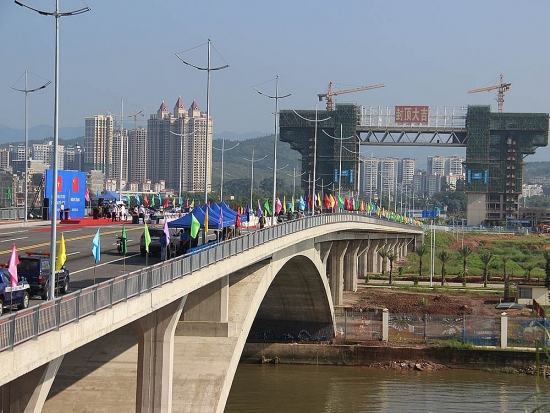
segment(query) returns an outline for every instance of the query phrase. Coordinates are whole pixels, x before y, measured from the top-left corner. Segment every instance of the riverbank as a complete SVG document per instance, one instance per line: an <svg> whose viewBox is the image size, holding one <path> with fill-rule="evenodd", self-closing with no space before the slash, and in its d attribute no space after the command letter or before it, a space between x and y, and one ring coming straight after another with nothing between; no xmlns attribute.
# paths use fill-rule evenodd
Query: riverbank
<svg viewBox="0 0 550 413"><path fill-rule="evenodd" d="M528 350L484 348L464 349L446 347L424 346L393 346L380 343L373 345L366 344L346 345L336 344L268 343L246 343L241 358L241 363L265 363L354 366L362 366L381 369L392 369L429 371L447 369L466 369L504 371L508 373L517 373L536 374L536 353L532 349ZM550 370L550 361L541 359L541 371L548 376L547 370Z"/></svg>

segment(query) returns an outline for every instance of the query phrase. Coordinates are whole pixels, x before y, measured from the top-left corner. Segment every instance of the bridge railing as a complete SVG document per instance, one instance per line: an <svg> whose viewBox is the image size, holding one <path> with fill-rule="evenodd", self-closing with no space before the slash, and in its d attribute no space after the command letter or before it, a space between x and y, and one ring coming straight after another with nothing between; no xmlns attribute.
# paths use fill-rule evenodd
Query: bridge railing
<svg viewBox="0 0 550 413"><path fill-rule="evenodd" d="M82 319L134 297L149 293L153 289L176 280L217 262L231 257L272 240L313 227L340 222L358 222L378 224L382 223L386 226L398 228L410 228L410 226L358 213L336 213L332 214L323 214L289 221L279 225L251 232L193 253L171 259L94 285L0 318L0 351L12 349L19 344L34 339L45 333L56 330L65 325Z"/></svg>

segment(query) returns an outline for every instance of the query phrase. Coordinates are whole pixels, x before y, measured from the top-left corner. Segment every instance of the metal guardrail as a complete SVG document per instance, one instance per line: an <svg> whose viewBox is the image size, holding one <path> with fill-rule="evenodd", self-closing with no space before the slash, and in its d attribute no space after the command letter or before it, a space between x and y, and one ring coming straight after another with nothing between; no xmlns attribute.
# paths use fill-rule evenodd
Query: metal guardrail
<svg viewBox="0 0 550 413"><path fill-rule="evenodd" d="M64 325L74 322L137 296L149 293L153 289L183 277L219 261L223 260L275 239L307 229L323 225L341 222L382 223L386 226L398 228L410 228L411 226L357 213L336 213L334 214L322 214L294 220L275 226L252 232L199 251L144 268L77 291L58 298L0 318L0 351L11 350L17 345L51 331L57 330Z"/></svg>

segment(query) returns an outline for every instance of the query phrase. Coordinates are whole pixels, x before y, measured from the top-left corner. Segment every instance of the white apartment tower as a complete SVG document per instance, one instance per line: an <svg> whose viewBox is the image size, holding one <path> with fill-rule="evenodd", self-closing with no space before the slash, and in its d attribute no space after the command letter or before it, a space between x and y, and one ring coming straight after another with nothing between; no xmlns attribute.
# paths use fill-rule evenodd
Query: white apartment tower
<svg viewBox="0 0 550 413"><path fill-rule="evenodd" d="M146 170L147 160L147 130L141 126L128 132L128 182L141 184L145 182L147 178Z"/></svg>
<svg viewBox="0 0 550 413"><path fill-rule="evenodd" d="M361 178L362 186L361 190L363 194L371 200L374 198L374 194L376 194L378 189L378 179L379 159L372 157L362 159L363 174Z"/></svg>
<svg viewBox="0 0 550 413"><path fill-rule="evenodd" d="M188 111L186 111L180 96L174 107L173 113L169 112L163 101L156 114L152 114L147 123L147 178L153 182L166 181L166 187L179 191L180 185L183 192L195 192L204 191L205 177L206 145L206 113L201 113L195 100ZM208 175L207 190L211 191L212 149L212 120L210 119L208 143Z"/></svg>
<svg viewBox="0 0 550 413"><path fill-rule="evenodd" d="M88 172L92 170L99 170L104 173L106 178L110 176L113 163L113 118L110 116L97 115L85 118L84 157L84 171Z"/></svg>

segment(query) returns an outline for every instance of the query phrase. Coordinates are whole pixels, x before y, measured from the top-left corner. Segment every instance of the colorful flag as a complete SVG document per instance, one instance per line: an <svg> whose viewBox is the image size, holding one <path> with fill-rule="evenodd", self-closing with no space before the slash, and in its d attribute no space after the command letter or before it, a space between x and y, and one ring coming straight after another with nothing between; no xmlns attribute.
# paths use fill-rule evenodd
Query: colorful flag
<svg viewBox="0 0 550 413"><path fill-rule="evenodd" d="M155 197L153 194L151 201L151 206L155 206Z"/></svg>
<svg viewBox="0 0 550 413"><path fill-rule="evenodd" d="M200 228L200 224L196 217L192 214L190 232L190 234L192 238L196 238L199 230Z"/></svg>
<svg viewBox="0 0 550 413"><path fill-rule="evenodd" d="M262 214L260 202L258 199L257 204L258 202L257 215L258 218L262 217Z"/></svg>
<svg viewBox="0 0 550 413"><path fill-rule="evenodd" d="M122 226L121 243L121 250L124 256L125 255L127 254L127 237L124 223Z"/></svg>
<svg viewBox="0 0 550 413"><path fill-rule="evenodd" d="M321 207L322 205L321 195L322 194L318 193L317 198L317 203L318 207Z"/></svg>
<svg viewBox="0 0 550 413"><path fill-rule="evenodd" d="M195 205L194 198L189 206L190 209L193 209Z"/></svg>
<svg viewBox="0 0 550 413"><path fill-rule="evenodd" d="M276 200L275 211L277 215L279 214L282 208L282 205L280 200L277 196Z"/></svg>
<svg viewBox="0 0 550 413"><path fill-rule="evenodd" d="M162 205L162 201L161 196L162 195L158 194L159 206Z"/></svg>
<svg viewBox="0 0 550 413"><path fill-rule="evenodd" d="M332 194L330 194L330 207L333 208L334 208L334 207L336 203L336 201Z"/></svg>
<svg viewBox="0 0 550 413"><path fill-rule="evenodd" d="M223 228L223 211L221 207L220 208L218 220L218 223L219 229Z"/></svg>
<svg viewBox="0 0 550 413"><path fill-rule="evenodd" d="M302 196L300 196L299 205L299 210L304 210L306 205L305 204L304 200Z"/></svg>
<svg viewBox="0 0 550 413"><path fill-rule="evenodd" d="M165 209L168 208L169 202L169 198L170 197L166 196L164 204L164 206L163 206Z"/></svg>
<svg viewBox="0 0 550 413"><path fill-rule="evenodd" d="M296 212L294 211L295 205L294 207L295 201L293 196L292 198L291 211L292 213Z"/></svg>
<svg viewBox="0 0 550 413"><path fill-rule="evenodd" d="M176 203L176 199L174 196L172 203L174 208L175 208Z"/></svg>
<svg viewBox="0 0 550 413"><path fill-rule="evenodd" d="M187 198L186 201L185 207L188 209L189 207L189 201Z"/></svg>
<svg viewBox="0 0 550 413"><path fill-rule="evenodd" d="M168 226L167 227L168 222L166 219L164 222L163 231L166 236L166 244L168 245L170 242L171 237L170 236L170 232Z"/></svg>
<svg viewBox="0 0 550 413"><path fill-rule="evenodd" d="M144 204L147 208L149 205L149 201L147 196L146 194L143 196Z"/></svg>
<svg viewBox="0 0 550 413"><path fill-rule="evenodd" d="M137 193L136 195L135 193L134 198L135 196L135 200L138 205L141 204L140 199Z"/></svg>
<svg viewBox="0 0 550 413"><path fill-rule="evenodd" d="M96 265L100 260L100 228L98 228L98 229L95 236L94 235L93 242L92 251L95 261Z"/></svg>
<svg viewBox="0 0 550 413"><path fill-rule="evenodd" d="M283 213L285 214L287 213L286 198L286 194L283 198Z"/></svg>
<svg viewBox="0 0 550 413"><path fill-rule="evenodd" d="M250 208L250 204L247 204L246 211L247 218L247 222L250 222L250 215L251 213Z"/></svg>
<svg viewBox="0 0 550 413"><path fill-rule="evenodd" d="M88 188L86 188L85 191L85 200L89 202L90 202L90 196Z"/></svg>
<svg viewBox="0 0 550 413"><path fill-rule="evenodd" d="M60 271L65 263L66 261L66 249L64 237L64 235L62 232L59 248L55 269L56 271Z"/></svg>
<svg viewBox="0 0 550 413"><path fill-rule="evenodd" d="M180 196L179 200L179 204L180 206L183 205L183 200Z"/></svg>
<svg viewBox="0 0 550 413"><path fill-rule="evenodd" d="M307 196L308 204L308 209L311 210L313 209L313 203L312 199L310 195Z"/></svg>
<svg viewBox="0 0 550 413"><path fill-rule="evenodd" d="M325 195L325 197L324 201L325 207L326 209L330 209L331 207L331 202L329 197L326 193Z"/></svg>
<svg viewBox="0 0 550 413"><path fill-rule="evenodd" d="M15 244L13 242L12 250L9 262L8 269L9 272L11 276L11 285L12 287L16 287L18 283L18 278L17 265L19 264L19 260Z"/></svg>
<svg viewBox="0 0 550 413"><path fill-rule="evenodd" d="M11 189L9 186L6 191L8 201L9 200L11 200Z"/></svg>
<svg viewBox="0 0 550 413"><path fill-rule="evenodd" d="M145 247L147 254L149 251L149 246L151 242L151 240L147 224L145 222L144 224L144 233Z"/></svg>
<svg viewBox="0 0 550 413"><path fill-rule="evenodd" d="M208 210L209 209L208 206L206 208L204 222L203 224L205 233L208 233L208 221L209 217Z"/></svg>
<svg viewBox="0 0 550 413"><path fill-rule="evenodd" d="M270 207L269 202L267 199L264 203L264 207L266 214L266 216L271 216L271 211Z"/></svg>
<svg viewBox="0 0 550 413"><path fill-rule="evenodd" d="M344 199L340 196L336 197L338 198L338 208L343 209L344 207Z"/></svg>
<svg viewBox="0 0 550 413"><path fill-rule="evenodd" d="M128 194L126 194L125 197L129 204L131 202L130 198Z"/></svg>
<svg viewBox="0 0 550 413"><path fill-rule="evenodd" d="M240 208L240 206L237 212L235 227L237 228L241 227L241 221L240 214L241 216Z"/></svg>

